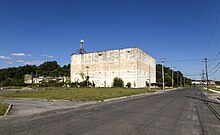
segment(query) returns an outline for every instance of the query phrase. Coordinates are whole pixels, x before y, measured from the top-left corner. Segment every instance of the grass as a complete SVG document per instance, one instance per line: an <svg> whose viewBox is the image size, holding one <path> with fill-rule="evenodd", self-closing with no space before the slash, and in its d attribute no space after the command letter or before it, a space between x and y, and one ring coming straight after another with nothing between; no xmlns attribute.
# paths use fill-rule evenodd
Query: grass
<svg viewBox="0 0 220 135"><path fill-rule="evenodd" d="M24 87L22 86L6 86L8 87L4 87L4 89L20 89Z"/></svg>
<svg viewBox="0 0 220 135"><path fill-rule="evenodd" d="M125 96L129 96L137 94L148 93L154 92L154 90L148 90L147 88L139 89L135 89L115 88L45 88L44 90L40 90L36 92L23 92L21 91L13 93L2 93L0 94L0 98L32 98L37 99L56 100L61 100L80 101L94 101L107 99L112 98L120 97Z"/></svg>
<svg viewBox="0 0 220 135"><path fill-rule="evenodd" d="M220 91L220 88L210 88L214 90Z"/></svg>
<svg viewBox="0 0 220 135"><path fill-rule="evenodd" d="M5 113L8 107L8 104L4 103L1 103L0 101L0 116L3 116Z"/></svg>

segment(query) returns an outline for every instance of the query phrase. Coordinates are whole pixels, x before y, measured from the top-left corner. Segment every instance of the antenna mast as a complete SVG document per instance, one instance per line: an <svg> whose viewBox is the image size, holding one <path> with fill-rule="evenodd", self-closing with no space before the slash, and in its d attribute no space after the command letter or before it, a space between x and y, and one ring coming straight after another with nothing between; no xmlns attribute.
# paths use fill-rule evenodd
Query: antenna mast
<svg viewBox="0 0 220 135"><path fill-rule="evenodd" d="M80 40L80 48L78 49L78 53L81 54L87 53L86 52L83 46L84 44L84 40Z"/></svg>

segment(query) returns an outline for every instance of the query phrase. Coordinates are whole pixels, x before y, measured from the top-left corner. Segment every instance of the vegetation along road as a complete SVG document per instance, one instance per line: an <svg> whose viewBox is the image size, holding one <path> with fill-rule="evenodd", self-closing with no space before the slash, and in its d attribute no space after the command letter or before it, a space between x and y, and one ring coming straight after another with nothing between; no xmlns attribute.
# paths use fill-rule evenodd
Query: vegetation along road
<svg viewBox="0 0 220 135"><path fill-rule="evenodd" d="M16 134L20 135L29 134L46 134L50 135L59 134L71 135L78 134L92 135L105 134L110 135L114 134L127 135L144 134L167 135L189 135L193 134L197 135L220 134L220 122L219 111L220 107L219 103L210 100L202 91L197 88L186 88L184 89L175 90L157 94L152 94L124 99L105 102L100 102L96 104L82 106L77 108L69 108L61 110L56 110L41 114L21 117L8 117L0 120L0 134L7 135Z"/></svg>

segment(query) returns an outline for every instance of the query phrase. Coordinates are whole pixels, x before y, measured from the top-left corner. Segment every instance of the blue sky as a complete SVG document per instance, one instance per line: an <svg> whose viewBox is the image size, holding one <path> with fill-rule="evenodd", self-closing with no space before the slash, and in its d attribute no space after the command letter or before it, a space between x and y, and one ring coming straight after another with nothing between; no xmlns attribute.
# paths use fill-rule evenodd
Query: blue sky
<svg viewBox="0 0 220 135"><path fill-rule="evenodd" d="M0 68L19 66L27 64L39 64L45 61L55 60L62 65L70 63L70 54L75 53L79 45L79 39L85 39L85 49L89 52L137 46L142 49L157 60L157 63L161 63L160 58L166 58L165 65L170 67L174 66L176 70L180 70L186 75L200 74L202 69L204 69L204 63L201 62L205 57L209 58L210 64L220 50L220 15L219 17L220 4L220 0L0 0ZM219 55L212 65L209 66L209 70L213 69L220 61ZM209 78L220 80L220 71L218 71ZM189 77L199 79L201 76L191 76Z"/></svg>

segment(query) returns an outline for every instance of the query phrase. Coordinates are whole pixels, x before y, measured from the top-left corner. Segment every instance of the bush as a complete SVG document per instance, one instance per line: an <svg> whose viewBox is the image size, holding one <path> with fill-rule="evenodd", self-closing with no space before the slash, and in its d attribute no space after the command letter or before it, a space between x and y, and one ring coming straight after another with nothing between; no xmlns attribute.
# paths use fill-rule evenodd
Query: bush
<svg viewBox="0 0 220 135"><path fill-rule="evenodd" d="M59 83L56 81L51 81L47 82L43 82L40 84L38 85L41 87L61 87L65 84L63 83Z"/></svg>
<svg viewBox="0 0 220 135"><path fill-rule="evenodd" d="M126 86L126 87L131 88L131 83L129 81Z"/></svg>
<svg viewBox="0 0 220 135"><path fill-rule="evenodd" d="M113 87L120 87L120 88L124 87L124 82L121 78L117 77L116 76L113 80Z"/></svg>
<svg viewBox="0 0 220 135"><path fill-rule="evenodd" d="M78 82L74 82L76 83L70 83L66 84L70 86L68 87L72 87L75 88L79 87Z"/></svg>

